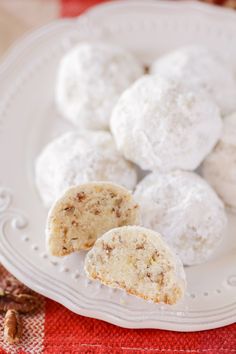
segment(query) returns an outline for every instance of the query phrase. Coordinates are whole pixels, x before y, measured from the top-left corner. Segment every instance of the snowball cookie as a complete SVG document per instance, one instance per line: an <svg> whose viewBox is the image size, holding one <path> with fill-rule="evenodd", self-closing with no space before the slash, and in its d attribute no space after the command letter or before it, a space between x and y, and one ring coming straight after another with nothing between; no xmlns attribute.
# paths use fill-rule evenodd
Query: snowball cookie
<svg viewBox="0 0 236 354"><path fill-rule="evenodd" d="M113 107L121 93L125 89L134 81L143 74L144 70L142 66L134 56L126 50L109 44L99 42L97 43L80 43L66 54L62 59L59 68L56 89L56 99L58 106L62 113L67 118L77 125L92 129L101 129L108 128L110 116Z"/></svg>
<svg viewBox="0 0 236 354"><path fill-rule="evenodd" d="M183 296L185 288L185 275L182 264L175 254L169 248L158 233L148 229L138 226L124 226L124 227L113 229L109 231L97 240L93 248L87 255L85 261L85 270L89 278L93 279L97 279L104 284L114 288L119 288L123 289L128 293L157 303L162 302L169 304L174 304Z"/></svg>
<svg viewBox="0 0 236 354"><path fill-rule="evenodd" d="M206 94L198 91L191 90L181 83L170 79L147 75L142 77L123 93L114 109L111 120L111 129L115 139L118 148L124 155L128 159L136 163L145 170L169 170L177 168L189 170L194 170L211 150L219 138L222 126L221 118L217 107Z"/></svg>
<svg viewBox="0 0 236 354"><path fill-rule="evenodd" d="M195 45L184 47L163 56L152 64L151 73L163 76L165 77L179 80L190 85L190 87L195 86L199 86L207 91L218 105L223 115L230 113L236 109L236 82L230 69L216 56L206 48Z"/></svg>
<svg viewBox="0 0 236 354"><path fill-rule="evenodd" d="M179 256L185 265L189 265L198 264L207 261L218 246L224 234L227 221L223 204L209 185L199 176L191 172L176 171L166 174L153 173L144 178L139 184L134 195L141 207L141 216L144 226L151 228L161 233L168 243Z"/></svg>
<svg viewBox="0 0 236 354"><path fill-rule="evenodd" d="M55 199L66 189L70 186L93 181L109 181L116 182L123 185L129 189L133 189L137 180L137 175L135 167L124 159L116 149L114 142L110 133L106 132L101 132L84 131L80 132L70 132L66 133L54 140L45 147L39 156L36 161L36 184L45 205L50 206Z"/></svg>
<svg viewBox="0 0 236 354"><path fill-rule="evenodd" d="M202 169L203 176L212 186L218 194L228 206L232 208L236 208L236 113L235 113L225 118L224 123L224 127L222 136L220 140L212 152L208 156L204 162Z"/></svg>
<svg viewBox="0 0 236 354"><path fill-rule="evenodd" d="M100 182L93 182L69 188L56 202L49 212L46 231L48 248L51 254L55 256L64 256L79 250L86 250L91 248L98 237L107 231L113 228L131 224L139 224L139 206L134 200L130 192L121 186L112 183Z"/></svg>

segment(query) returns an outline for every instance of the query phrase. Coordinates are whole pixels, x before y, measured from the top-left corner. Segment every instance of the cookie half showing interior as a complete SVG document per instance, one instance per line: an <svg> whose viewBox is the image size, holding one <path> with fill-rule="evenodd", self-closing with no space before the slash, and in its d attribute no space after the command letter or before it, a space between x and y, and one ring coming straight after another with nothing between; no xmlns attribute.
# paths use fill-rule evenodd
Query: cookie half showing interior
<svg viewBox="0 0 236 354"><path fill-rule="evenodd" d="M55 256L64 256L78 250L85 250L90 249L98 238L110 229L126 225L134 225L139 223L139 207L128 190L116 184L104 182L93 182L69 188L60 199L59 198L49 212L46 231L47 237L47 245L51 254Z"/></svg>
<svg viewBox="0 0 236 354"><path fill-rule="evenodd" d="M157 232L138 226L126 226L110 230L97 240L93 248L88 253L85 260L85 271L90 279L97 279L102 283L113 288L119 288L123 289L128 293L156 303L162 302L168 304L174 304L183 297L185 289L185 275L182 263L163 240Z"/></svg>

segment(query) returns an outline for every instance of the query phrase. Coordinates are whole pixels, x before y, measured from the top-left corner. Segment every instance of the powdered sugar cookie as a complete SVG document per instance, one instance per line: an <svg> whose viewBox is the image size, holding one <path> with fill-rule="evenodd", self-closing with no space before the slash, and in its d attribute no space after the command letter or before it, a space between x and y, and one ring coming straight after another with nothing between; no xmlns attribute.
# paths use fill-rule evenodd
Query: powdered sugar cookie
<svg viewBox="0 0 236 354"><path fill-rule="evenodd" d="M174 304L183 296L185 288L185 275L181 262L166 244L158 233L148 229L138 226L124 226L109 231L97 240L93 248L87 255L85 261L85 271L90 279L97 279L104 284L114 288L119 288L123 289L128 293L157 303L162 302L169 304Z"/></svg>
<svg viewBox="0 0 236 354"><path fill-rule="evenodd" d="M81 43L69 51L63 58L60 64L58 74L56 90L56 101L61 112L70 120L77 125L87 128L96 129L103 129L108 127L111 111L119 96L130 84L143 74L143 67L133 55L127 51L114 45L99 42L97 43Z"/></svg>
<svg viewBox="0 0 236 354"><path fill-rule="evenodd" d="M222 240L225 230L227 222L226 216L223 204L211 187L199 176L191 172L175 171L167 174L162 173L153 173L145 177L138 185L134 195L141 207L141 217L144 226L151 228L161 233L166 241L175 251L179 256L185 265L191 265L201 263L207 261L217 248Z"/></svg>
<svg viewBox="0 0 236 354"><path fill-rule="evenodd" d="M98 237L112 228L131 224L131 225L139 223L139 208L129 191L122 187L112 183L98 182L84 184L70 188L58 199L49 212L47 226L47 242L50 253L55 256L63 256L82 249L85 250L91 248Z"/></svg>
<svg viewBox="0 0 236 354"><path fill-rule="evenodd" d="M236 110L236 81L230 69L217 56L210 52L207 48L195 45L184 47L170 53L161 57L152 64L151 73L169 78L176 79L195 87L199 86L204 89L210 94L214 101L218 104L223 115L228 114L235 110Z"/></svg>
<svg viewBox="0 0 236 354"><path fill-rule="evenodd" d="M212 152L209 154L204 162L202 170L204 178L209 182L218 194L228 206L232 208L236 208L236 113L235 113L225 118L224 122L224 126L223 133L220 140Z"/></svg>
<svg viewBox="0 0 236 354"><path fill-rule="evenodd" d="M194 170L211 150L216 143L221 133L222 123L218 108L204 92L191 90L180 82L164 78L153 76L144 76L137 81L128 89L123 93L113 111L111 122L111 129L115 139L118 148L124 155L127 159L136 163L145 170L170 170L178 168L189 170Z"/></svg>
<svg viewBox="0 0 236 354"><path fill-rule="evenodd" d="M49 143L43 150L36 161L36 183L43 201L46 206L50 206L54 200L60 196L64 190L71 186L92 181L107 181L116 182L132 190L136 183L137 178L136 169L131 163L126 161L116 149L115 145L111 136L108 132L101 132L83 131L81 132L70 132L66 133Z"/></svg>

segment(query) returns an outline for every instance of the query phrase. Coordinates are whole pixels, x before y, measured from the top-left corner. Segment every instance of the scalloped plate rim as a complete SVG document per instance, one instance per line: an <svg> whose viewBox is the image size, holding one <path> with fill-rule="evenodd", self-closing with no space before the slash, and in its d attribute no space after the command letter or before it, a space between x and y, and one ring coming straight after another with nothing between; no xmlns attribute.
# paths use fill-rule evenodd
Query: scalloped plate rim
<svg viewBox="0 0 236 354"><path fill-rule="evenodd" d="M40 293L52 299L57 301L67 307L74 312L89 317L101 319L122 327L131 328L157 328L169 330L192 331L202 330L220 327L236 321L236 307L232 311L232 315L226 318L222 318L221 320L214 322L214 326L210 323L205 322L204 324L191 324L191 330L188 323L186 326L181 324L181 329L166 326L167 321L155 321L155 325L151 325L146 322L136 326L135 322L129 322L123 319L119 320L116 316L95 310L82 309L74 305L72 301L65 298L64 294L58 294L54 291L48 289L43 285L32 279L26 274L11 262L2 250L0 253L0 260L5 267L14 274L17 275L19 279ZM50 30L57 29L59 25L63 26L67 24L71 25L72 21L81 21L91 14L92 16L96 15L96 11L102 11L103 8L118 6L124 4L125 1L115 1L113 4L109 3L101 4L87 11L84 15L72 20L57 20L34 31L25 35L25 36L17 41L8 51L0 63L0 75L4 75L11 66L15 59L17 61L17 54L21 52L22 48L27 46L38 37L42 36ZM227 14L231 18L235 17L230 9L224 9L214 8L209 5L202 4L194 1L181 1L177 3L162 1L157 2L148 0L145 4L141 1L133 1L134 5L155 4L155 7L159 5L168 8L173 9L173 6L180 7L184 4L186 7L199 10L213 15L217 13L223 16Z"/></svg>

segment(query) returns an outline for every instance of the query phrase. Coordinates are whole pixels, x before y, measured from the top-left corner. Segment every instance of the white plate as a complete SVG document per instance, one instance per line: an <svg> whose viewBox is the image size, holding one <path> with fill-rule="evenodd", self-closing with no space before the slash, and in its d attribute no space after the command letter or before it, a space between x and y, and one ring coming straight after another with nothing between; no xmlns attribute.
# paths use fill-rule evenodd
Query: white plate
<svg viewBox="0 0 236 354"><path fill-rule="evenodd" d="M188 292L182 303L172 307L147 303L118 290L113 290L87 280L83 271L83 254L75 254L65 259L54 259L46 254L44 242L44 226L47 212L42 206L34 184L34 159L44 144L60 132L70 128L62 119L58 119L53 99L54 84L58 61L65 52L76 42L85 39L104 39L113 41L131 49L145 61L149 61L163 52L188 43L203 43L225 54L230 65L234 65L236 57L236 16L233 12L190 2L178 3L151 1L133 2L112 2L96 7L78 19L58 21L40 29L24 38L11 50L0 68L0 156L1 160L0 223L1 234L0 251L0 260L8 270L34 290L59 302L78 314L101 319L121 326L133 328L160 328L179 331L193 331L219 327L236 321L236 260L235 237L236 224L234 216L230 216L230 230L227 241L219 254L208 264L187 268Z"/></svg>

